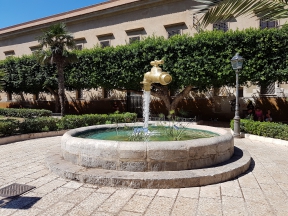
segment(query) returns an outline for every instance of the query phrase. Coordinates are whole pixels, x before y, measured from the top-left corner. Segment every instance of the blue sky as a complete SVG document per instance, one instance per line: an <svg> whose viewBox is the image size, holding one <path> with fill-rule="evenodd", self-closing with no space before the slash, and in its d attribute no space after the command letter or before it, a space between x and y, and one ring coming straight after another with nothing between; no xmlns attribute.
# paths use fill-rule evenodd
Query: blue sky
<svg viewBox="0 0 288 216"><path fill-rule="evenodd" d="M108 1L106 0L0 0L0 29L3 28L14 25L29 21L48 16L72 10L91 5L96 4Z"/></svg>

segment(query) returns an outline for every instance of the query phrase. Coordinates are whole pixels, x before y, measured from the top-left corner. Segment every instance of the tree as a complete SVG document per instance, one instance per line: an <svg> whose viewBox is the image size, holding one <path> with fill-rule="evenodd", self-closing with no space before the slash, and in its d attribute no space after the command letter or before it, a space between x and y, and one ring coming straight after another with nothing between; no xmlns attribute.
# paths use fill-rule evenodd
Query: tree
<svg viewBox="0 0 288 216"><path fill-rule="evenodd" d="M56 74L56 66L51 64L47 65L40 65L37 60L36 56L32 55L33 56L10 57L0 62L0 70L5 72L3 79L5 85L3 90L6 92L19 94L20 96L24 93L34 94L38 94L40 92L49 92L53 94L55 98L58 98L58 92L57 94L58 86ZM59 102L57 106L59 108Z"/></svg>
<svg viewBox="0 0 288 216"><path fill-rule="evenodd" d="M259 18L267 20L275 20L284 18L288 18L288 10L284 7L288 5L288 0L236 0L238 1L232 0L194 0L200 4L193 7L194 11L196 14L200 13L204 13L199 20L198 23L202 28L207 26L207 25L219 22L223 22L231 20L232 18L236 18L243 15L257 16Z"/></svg>
<svg viewBox="0 0 288 216"><path fill-rule="evenodd" d="M39 59L42 63L55 64L56 66L57 72L58 88L58 92L61 110L61 115L64 116L65 114L65 98L64 67L73 62L77 61L77 57L75 53L68 52L68 48L71 49L75 48L75 44L74 37L68 32L65 23L59 23L51 26L40 36L37 38L42 48L42 50L38 53ZM44 50L45 46L48 49Z"/></svg>
<svg viewBox="0 0 288 216"><path fill-rule="evenodd" d="M282 82L287 79L287 62L288 43L285 42L288 35L288 27L284 26L280 29L268 29L264 30L254 29L248 29L241 31L230 31L225 33L221 31L206 31L200 34L197 34L192 37L185 35L182 36L178 35L172 37L167 40L161 37L149 37L144 40L127 45L114 47L100 48L96 48L79 52L79 61L69 66L65 69L69 75L66 82L73 88L81 87L84 88L96 88L100 86L109 89L136 91L141 92L141 84L145 73L151 70L150 64L151 60L160 59L164 59L163 71L169 72L173 80L169 85L165 86L158 84L154 84L151 90L151 94L161 99L165 104L167 111L176 110L178 103L197 87L199 91L206 90L223 86L235 86L235 71L232 69L230 60L237 51L241 54L245 53L245 63L239 79L240 85L248 84L248 80L254 84L264 85L276 81ZM170 92L177 92L176 96L170 97Z"/></svg>
<svg viewBox="0 0 288 216"><path fill-rule="evenodd" d="M5 74L4 70L0 70L0 90L3 90L4 88L4 78Z"/></svg>
<svg viewBox="0 0 288 216"><path fill-rule="evenodd" d="M150 60L164 59L163 71L169 72L173 80L169 85L152 84L151 94L160 98L164 101L167 111L176 110L179 101L187 96L190 90L207 90L224 86L235 86L235 72L231 66L231 58L238 51L245 59L244 66L240 73L239 80L240 85L252 84L264 86L273 82L288 82L288 26L284 25L281 29L249 29L224 32L220 31L205 31L192 37L187 35L176 35L167 40L162 37L149 37L144 40L127 45L112 47L87 49L75 52L78 56L78 61L65 67L65 89L86 89L102 87L109 89L116 89L126 91L142 92L141 83L145 73L151 70ZM54 90L58 88L55 75L55 65L35 66L36 62L31 55L30 58L26 57L6 59L0 66L7 72L5 80L5 92L30 92L39 91L48 85ZM170 92L176 93L171 97Z"/></svg>

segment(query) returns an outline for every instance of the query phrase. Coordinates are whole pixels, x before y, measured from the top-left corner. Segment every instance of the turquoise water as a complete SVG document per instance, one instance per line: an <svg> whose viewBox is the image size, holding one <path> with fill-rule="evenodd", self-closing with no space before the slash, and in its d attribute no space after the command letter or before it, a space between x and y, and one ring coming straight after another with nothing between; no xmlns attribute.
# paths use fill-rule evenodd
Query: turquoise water
<svg viewBox="0 0 288 216"><path fill-rule="evenodd" d="M78 133L77 137L102 140L126 141L164 141L187 140L220 136L217 134L209 131L194 129L183 128L179 128L175 126L176 127L149 127L148 133L143 131L143 128L118 128L116 131L116 128L110 129L97 129L79 134Z"/></svg>

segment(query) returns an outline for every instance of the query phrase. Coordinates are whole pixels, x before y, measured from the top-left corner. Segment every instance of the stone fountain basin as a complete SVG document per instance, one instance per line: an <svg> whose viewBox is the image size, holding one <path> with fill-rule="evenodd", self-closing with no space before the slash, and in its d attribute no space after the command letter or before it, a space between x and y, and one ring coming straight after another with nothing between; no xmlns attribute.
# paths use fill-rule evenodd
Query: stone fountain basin
<svg viewBox="0 0 288 216"><path fill-rule="evenodd" d="M118 141L100 140L74 137L80 133L97 129L112 128L128 126L132 127L144 125L142 124L128 123L123 124L100 125L85 127L74 129L67 132L62 136L61 143L62 156L65 160L80 166L114 170L138 172L159 171L172 171L196 169L210 167L230 159L234 152L234 139L230 132L223 129L206 126L196 125L186 126L189 128L211 131L220 135L216 137L181 141L174 141L128 142Z"/></svg>

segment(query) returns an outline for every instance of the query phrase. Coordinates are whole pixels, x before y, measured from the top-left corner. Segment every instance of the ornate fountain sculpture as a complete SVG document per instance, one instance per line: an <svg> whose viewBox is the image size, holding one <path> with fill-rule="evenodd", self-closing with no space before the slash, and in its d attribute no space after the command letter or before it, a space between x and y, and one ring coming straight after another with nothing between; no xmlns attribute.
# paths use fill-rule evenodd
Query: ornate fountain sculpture
<svg viewBox="0 0 288 216"><path fill-rule="evenodd" d="M149 115L150 95L151 85L154 83L159 83L163 85L167 85L172 81L172 77L167 72L163 72L161 68L157 65L164 64L164 61L162 60L156 60L149 63L153 66L150 72L145 73L143 82L140 83L144 85L143 103L144 105L143 112L144 124L143 129L148 128Z"/></svg>

